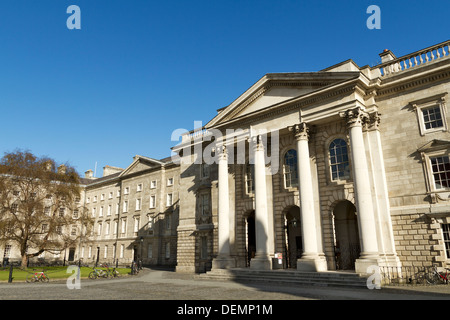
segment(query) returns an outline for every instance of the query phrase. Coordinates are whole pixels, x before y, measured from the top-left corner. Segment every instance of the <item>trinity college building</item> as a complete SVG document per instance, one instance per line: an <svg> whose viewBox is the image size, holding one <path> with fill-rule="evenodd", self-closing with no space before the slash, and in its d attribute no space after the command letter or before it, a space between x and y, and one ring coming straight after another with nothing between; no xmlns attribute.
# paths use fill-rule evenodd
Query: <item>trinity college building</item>
<svg viewBox="0 0 450 320"><path fill-rule="evenodd" d="M201 128L182 135L169 158L159 160L137 155L128 168L105 167L103 178L94 178L89 170L83 180L83 201L95 220L94 230L71 253L71 258L89 263L102 262L125 264L138 259L146 266L174 266L177 272L204 272L217 268L251 268L258 269L291 268L307 271L350 270L365 274L369 266L447 266L450 262L450 143L448 102L450 89L450 40L400 57L389 50L380 53L380 65L360 67L351 59L316 72L266 74L229 105L217 111L217 115Z"/></svg>
<svg viewBox="0 0 450 320"><path fill-rule="evenodd" d="M227 107L218 110L218 114L201 129L185 135L181 143L172 149L180 155L179 216L177 231L177 271L201 272L214 268L246 267L258 269L275 268L274 259L281 257L283 267L307 271L348 270L365 273L368 266L445 266L450 259L450 135L448 130L449 114L446 107L450 85L450 41L442 43L398 58L389 50L382 51L380 65L359 67L354 61L348 60L318 72L269 74L264 76ZM214 164L207 164L210 152L214 153ZM211 149L213 139L216 147Z"/></svg>

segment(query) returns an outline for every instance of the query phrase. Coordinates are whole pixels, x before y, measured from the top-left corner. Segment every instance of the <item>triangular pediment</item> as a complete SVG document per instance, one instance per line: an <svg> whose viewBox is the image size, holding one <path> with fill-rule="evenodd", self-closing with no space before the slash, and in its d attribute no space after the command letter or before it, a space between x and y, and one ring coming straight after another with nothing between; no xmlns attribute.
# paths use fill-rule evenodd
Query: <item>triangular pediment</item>
<svg viewBox="0 0 450 320"><path fill-rule="evenodd" d="M249 104L240 112L239 112L234 116L241 116L255 112L269 106L297 97L310 92L314 91L314 88L309 86L297 87L278 86L269 88L260 96Z"/></svg>
<svg viewBox="0 0 450 320"><path fill-rule="evenodd" d="M345 70L337 72L325 70L325 71L309 73L294 73L268 74L263 77L228 106L218 110L218 114L204 127L210 128L231 120L252 115L257 112L302 96L354 77L360 73L353 70Z"/></svg>
<svg viewBox="0 0 450 320"><path fill-rule="evenodd" d="M121 177L127 175L135 174L136 173L151 169L153 169L161 167L164 163L158 160L142 156L136 155L133 162L120 174Z"/></svg>

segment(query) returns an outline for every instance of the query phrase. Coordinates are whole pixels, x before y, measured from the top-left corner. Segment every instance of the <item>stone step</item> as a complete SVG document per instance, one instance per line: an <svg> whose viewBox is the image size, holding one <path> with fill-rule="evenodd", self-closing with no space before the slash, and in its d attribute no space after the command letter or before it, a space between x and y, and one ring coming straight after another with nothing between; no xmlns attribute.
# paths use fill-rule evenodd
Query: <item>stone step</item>
<svg viewBox="0 0 450 320"><path fill-rule="evenodd" d="M283 270L279 270L266 271L246 269L216 269L196 276L197 279L207 280L224 281L248 282L277 283L285 285L301 285L328 286L359 287L367 287L366 278L362 277L355 273L333 272L303 272Z"/></svg>

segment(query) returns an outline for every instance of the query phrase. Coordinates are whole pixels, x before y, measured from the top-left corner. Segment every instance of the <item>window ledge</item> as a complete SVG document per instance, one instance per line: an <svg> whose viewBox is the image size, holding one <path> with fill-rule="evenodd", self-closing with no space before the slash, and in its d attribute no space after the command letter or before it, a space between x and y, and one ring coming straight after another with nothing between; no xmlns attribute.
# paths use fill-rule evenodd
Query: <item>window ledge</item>
<svg viewBox="0 0 450 320"><path fill-rule="evenodd" d="M349 179L344 179L346 180L330 180L328 184L328 186L341 186L351 184L353 184L353 180Z"/></svg>
<svg viewBox="0 0 450 320"><path fill-rule="evenodd" d="M450 202L450 189L446 189L444 190L434 191L428 194L430 195L431 201L432 204L444 202Z"/></svg>
<svg viewBox="0 0 450 320"><path fill-rule="evenodd" d="M289 192L298 192L299 190L299 188L297 187L284 187L285 190Z"/></svg>

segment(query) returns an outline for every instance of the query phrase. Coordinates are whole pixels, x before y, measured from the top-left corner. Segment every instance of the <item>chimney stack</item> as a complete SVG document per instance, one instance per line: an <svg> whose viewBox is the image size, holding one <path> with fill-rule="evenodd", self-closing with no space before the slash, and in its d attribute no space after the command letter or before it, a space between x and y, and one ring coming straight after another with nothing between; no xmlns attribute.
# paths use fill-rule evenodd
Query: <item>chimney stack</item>
<svg viewBox="0 0 450 320"><path fill-rule="evenodd" d="M94 179L93 172L94 171L90 169L86 171L85 174L85 178L88 179Z"/></svg>
<svg viewBox="0 0 450 320"><path fill-rule="evenodd" d="M124 169L117 167L106 165L107 166L103 167L103 177L116 173L123 171Z"/></svg>

